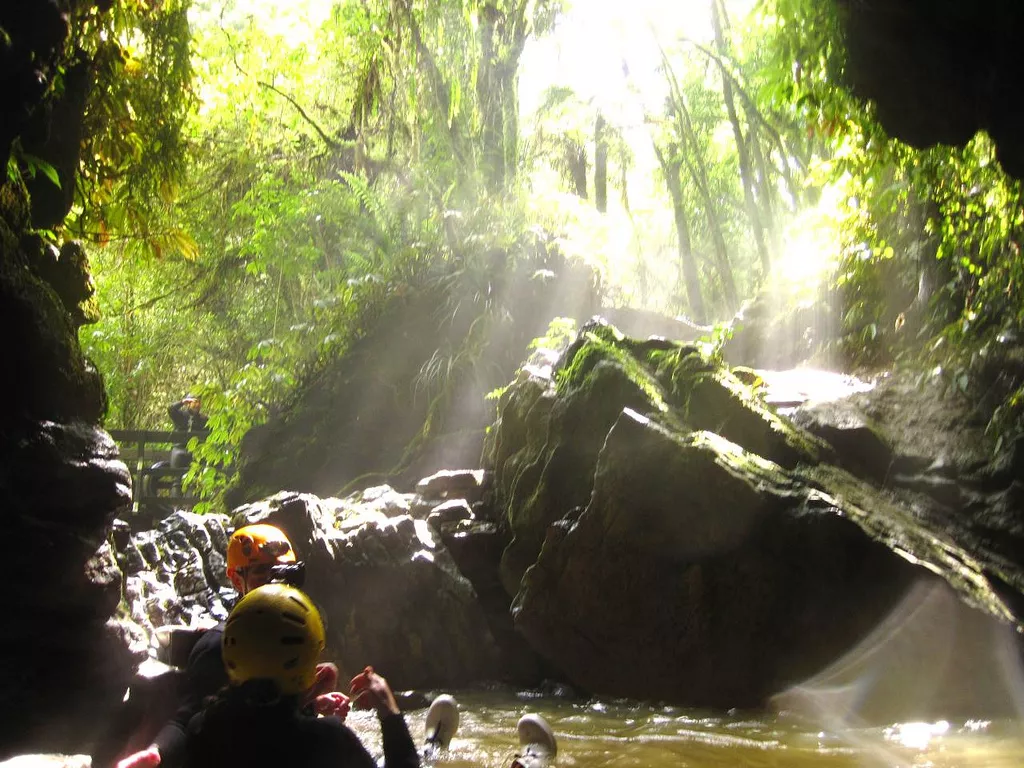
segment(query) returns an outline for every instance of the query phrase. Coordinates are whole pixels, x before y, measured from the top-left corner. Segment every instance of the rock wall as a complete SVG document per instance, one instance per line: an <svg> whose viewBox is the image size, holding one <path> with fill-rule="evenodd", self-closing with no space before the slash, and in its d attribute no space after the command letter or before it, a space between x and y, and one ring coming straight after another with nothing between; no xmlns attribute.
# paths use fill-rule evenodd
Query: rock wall
<svg viewBox="0 0 1024 768"><path fill-rule="evenodd" d="M9 400L0 417L0 498L7 534L15 544L8 600L11 618L0 633L0 720L0 753L31 747L78 751L122 695L136 660L122 641L120 628L108 622L120 602L121 576L105 544L105 527L131 503L130 478L113 442L97 425L106 407L101 378L80 353L76 327L90 317L91 286L82 250L69 244L57 253L37 235L27 234L27 203L22 192L9 182L0 187L0 324L8 341L0 380Z"/></svg>
<svg viewBox="0 0 1024 768"><path fill-rule="evenodd" d="M1024 174L1024 117L1019 107L1019 83L1024 75L1024 65L1016 54L1018 42L1024 32L1024 6L1011 0L982 0L972 3L935 3L930 0L890 0L884 3L866 3L855 0L832 0L839 9L845 46L848 53L846 79L860 96L876 102L878 118L888 132L917 148L941 143L963 146L979 130L986 130L996 143L998 157L1006 172L1020 179Z"/></svg>
<svg viewBox="0 0 1024 768"><path fill-rule="evenodd" d="M86 255L78 244L66 242L58 249L30 230L42 220L50 227L66 215L70 201L65 193L45 206L29 200L24 187L6 178L0 184L0 328L4 329L0 387L6 398L0 417L0 505L8 548L7 617L0 630L0 759L23 750L83 751L121 698L138 657L130 653L122 626L110 620L121 599L121 576L104 536L108 525L130 502L130 479L112 441L98 426L106 407L101 377L83 356L76 337L79 325L97 319ZM32 138L46 112L68 33L65 2L0 3L0 140L0 167L6 168L12 143L18 136ZM77 142L71 137L68 147L72 153L64 190L73 190ZM67 101L61 120L73 134L73 105Z"/></svg>

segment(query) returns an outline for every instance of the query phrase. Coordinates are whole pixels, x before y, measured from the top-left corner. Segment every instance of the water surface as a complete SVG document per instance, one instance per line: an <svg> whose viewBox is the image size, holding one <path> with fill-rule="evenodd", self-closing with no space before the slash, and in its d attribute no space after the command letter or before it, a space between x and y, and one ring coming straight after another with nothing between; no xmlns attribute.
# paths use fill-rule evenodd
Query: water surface
<svg viewBox="0 0 1024 768"><path fill-rule="evenodd" d="M923 768L1017 768L1024 765L1024 723L1012 721L987 721L904 723L827 732L794 715L757 713L722 714L623 702L585 701L545 696L528 691L453 692L460 704L461 723L450 749L436 764L445 768L506 768L517 751L516 722L526 712L536 712L547 718L558 738L559 751L552 768L586 767L591 768L660 768L746 766L761 768L837 768L875 766L911 766ZM380 750L379 730L372 715L356 711L349 721L376 754ZM413 710L406 714L414 740L422 739L424 710Z"/></svg>

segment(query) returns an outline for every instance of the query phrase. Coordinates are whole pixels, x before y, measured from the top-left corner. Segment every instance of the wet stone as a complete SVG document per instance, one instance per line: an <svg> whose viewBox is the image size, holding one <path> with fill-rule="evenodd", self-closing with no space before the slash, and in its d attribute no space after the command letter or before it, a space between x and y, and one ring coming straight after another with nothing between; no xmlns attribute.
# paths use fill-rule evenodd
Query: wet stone
<svg viewBox="0 0 1024 768"><path fill-rule="evenodd" d="M429 515L427 519L430 524L436 526L464 520L473 520L475 516L469 504L463 499L454 499L437 505Z"/></svg>

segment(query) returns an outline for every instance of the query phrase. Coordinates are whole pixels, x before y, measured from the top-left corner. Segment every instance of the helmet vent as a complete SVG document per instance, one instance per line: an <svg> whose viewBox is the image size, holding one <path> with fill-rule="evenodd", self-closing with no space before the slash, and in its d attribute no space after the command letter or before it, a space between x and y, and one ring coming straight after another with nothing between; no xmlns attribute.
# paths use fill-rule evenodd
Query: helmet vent
<svg viewBox="0 0 1024 768"><path fill-rule="evenodd" d="M281 636L280 642L284 645L301 645L305 642L305 638L298 636Z"/></svg>
<svg viewBox="0 0 1024 768"><path fill-rule="evenodd" d="M309 609L302 601L293 595L289 596L289 600L299 607L303 611L308 613Z"/></svg>
<svg viewBox="0 0 1024 768"><path fill-rule="evenodd" d="M304 617L300 615L290 612L286 611L282 613L282 618L286 620L296 624L300 626L304 626L306 622Z"/></svg>

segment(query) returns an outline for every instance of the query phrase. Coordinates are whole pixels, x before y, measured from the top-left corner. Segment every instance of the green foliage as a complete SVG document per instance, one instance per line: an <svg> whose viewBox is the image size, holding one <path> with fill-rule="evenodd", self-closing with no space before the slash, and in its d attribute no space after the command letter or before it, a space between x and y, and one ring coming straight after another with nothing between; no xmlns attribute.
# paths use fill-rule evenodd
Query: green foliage
<svg viewBox="0 0 1024 768"><path fill-rule="evenodd" d="M709 333L697 339L695 343L705 360L717 366L724 366L723 349L732 337L736 329L732 322L719 322L714 325Z"/></svg>
<svg viewBox="0 0 1024 768"><path fill-rule="evenodd" d="M1024 230L1021 184L1006 177L996 161L993 143L982 132L961 150L942 146L919 151L887 137L868 107L857 103L841 85L843 62L835 18L827 6L802 0L776 0L770 5L782 23L775 43L781 56L773 93L799 106L816 141L827 148L819 179L844 185L846 204L839 233L845 251L835 281L843 307L844 357L863 364L879 365L902 359L942 375L952 388L979 398L992 416L990 427L997 440L1024 428L1020 407L1024 368L1016 360L1015 344L1024 329L1024 263L1019 252ZM798 62L790 75L782 72L780 64L789 56Z"/></svg>
<svg viewBox="0 0 1024 768"><path fill-rule="evenodd" d="M837 240L844 254L833 287L842 312L844 358L866 366L913 358L940 369L958 389L991 391L994 432L1007 433L1024 425L1024 379L1008 353L1024 331L1020 186L1004 178L983 135L963 150L914 150L887 139L872 115L841 86L844 62L831 2L764 0L749 18L732 18L721 46L661 31L661 103L638 110L631 84L621 98L581 96L563 83L553 83L528 135L519 125L518 66L527 40L552 26L558 2L340 0L301 35L290 36L285 7L247 11L242 5L124 0L108 15L82 8L72 20L74 41L93 58L98 80L88 106L82 172L68 231L91 241L103 321L81 331L83 346L105 375L111 404L108 427L166 427L166 404L199 387L212 427L188 479L210 509L218 507L245 435L290 401L300 384L370 330L383 313L410 292L445 285L448 302L437 311L467 332L465 344L434 350L418 379L416 395L432 403L423 438L440 425L433 420L462 377L489 375L477 367L493 321L515 311L495 288L496 260L522 252L532 226L551 228L564 251L601 265L617 303L643 304L672 314L689 309L679 274L677 208L685 219L698 281L713 321L725 318L766 279L756 245L751 200L774 256L787 218L837 184L845 194ZM589 174L595 159L597 114L607 119L609 206L605 214L577 196L566 148ZM729 330L720 321L694 358L718 360ZM575 331L557 320L531 350L561 348ZM652 142L679 183L674 191L653 168ZM743 185L738 137L749 154L753 181ZM47 163L21 155L22 167L49 175ZM311 3L298 16L313 19L319 6Z"/></svg>
<svg viewBox="0 0 1024 768"><path fill-rule="evenodd" d="M528 348L531 352L538 351L546 351L560 353L567 348L576 335L576 322L572 318L556 317L550 321L546 334L531 341Z"/></svg>
<svg viewBox="0 0 1024 768"><path fill-rule="evenodd" d="M20 138L16 138L12 144L10 157L8 161L7 179L15 183L20 183L20 177L23 172L30 178L35 178L37 173L41 173L59 189L61 184L57 170L48 162L22 149Z"/></svg>
<svg viewBox="0 0 1024 768"><path fill-rule="evenodd" d="M140 0L119 0L108 13L91 4L79 4L71 18L73 48L89 60L94 77L84 118L82 151L75 207L66 223L73 236L101 244L128 237L142 244L149 255L160 257L165 252L192 249L191 238L180 228L165 228L153 220L161 205L171 202L183 175L186 149L184 127L194 106L188 13L192 0L174 0L153 4Z"/></svg>

